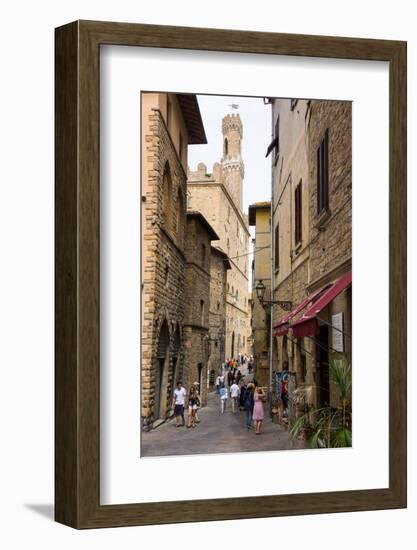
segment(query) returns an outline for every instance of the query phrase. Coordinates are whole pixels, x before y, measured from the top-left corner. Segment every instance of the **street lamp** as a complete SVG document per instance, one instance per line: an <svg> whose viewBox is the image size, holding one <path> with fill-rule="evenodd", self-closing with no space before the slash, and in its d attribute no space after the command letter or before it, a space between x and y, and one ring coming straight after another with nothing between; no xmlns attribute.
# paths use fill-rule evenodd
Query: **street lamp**
<svg viewBox="0 0 417 550"><path fill-rule="evenodd" d="M292 307L292 302L287 300L267 301L264 300L265 290L266 292L266 287L262 280L258 280L258 282L255 287L258 299L263 308L276 304L282 309L286 311L291 311Z"/></svg>
<svg viewBox="0 0 417 550"><path fill-rule="evenodd" d="M265 283L264 285L263 280L259 280L255 288L259 302L263 305L263 301L266 288Z"/></svg>

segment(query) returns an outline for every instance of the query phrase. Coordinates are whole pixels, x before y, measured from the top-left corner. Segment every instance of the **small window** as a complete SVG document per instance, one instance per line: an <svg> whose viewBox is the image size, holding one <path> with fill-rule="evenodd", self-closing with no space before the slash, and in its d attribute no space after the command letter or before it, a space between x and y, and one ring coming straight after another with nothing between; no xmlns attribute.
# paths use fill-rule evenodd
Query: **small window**
<svg viewBox="0 0 417 550"><path fill-rule="evenodd" d="M295 246L302 242L302 182L301 179L295 190Z"/></svg>
<svg viewBox="0 0 417 550"><path fill-rule="evenodd" d="M205 265L206 257L206 246L207 245L203 244L201 246L201 261L203 267Z"/></svg>
<svg viewBox="0 0 417 550"><path fill-rule="evenodd" d="M274 256L275 270L279 269L279 225L277 225L275 229L274 242Z"/></svg>
<svg viewBox="0 0 417 550"><path fill-rule="evenodd" d="M317 150L317 215L328 209L328 187L329 183L328 164L328 129L327 129L321 142Z"/></svg>
<svg viewBox="0 0 417 550"><path fill-rule="evenodd" d="M181 133L179 135L179 156L182 163L183 157L183 137Z"/></svg>
<svg viewBox="0 0 417 550"><path fill-rule="evenodd" d="M177 195L177 207L176 218L178 243L181 247L183 244L184 227L185 221L185 213L183 195L180 187Z"/></svg>
<svg viewBox="0 0 417 550"><path fill-rule="evenodd" d="M171 127L171 119L172 111L171 102L168 97L167 100L167 114L166 123L168 131L170 131Z"/></svg>
<svg viewBox="0 0 417 550"><path fill-rule="evenodd" d="M225 158L228 154L228 142L227 138L225 138L224 143L224 156Z"/></svg>
<svg viewBox="0 0 417 550"><path fill-rule="evenodd" d="M204 318L205 314L204 305L204 300L200 300L200 308L201 324L203 327L204 323Z"/></svg>
<svg viewBox="0 0 417 550"><path fill-rule="evenodd" d="M219 312L220 308L220 303L218 300L217 305L217 309Z"/></svg>

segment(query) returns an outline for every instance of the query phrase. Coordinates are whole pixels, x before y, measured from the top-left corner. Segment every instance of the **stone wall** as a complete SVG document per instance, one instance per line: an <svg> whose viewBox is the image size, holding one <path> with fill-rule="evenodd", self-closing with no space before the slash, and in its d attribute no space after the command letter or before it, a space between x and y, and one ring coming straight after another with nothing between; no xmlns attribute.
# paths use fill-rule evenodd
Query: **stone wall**
<svg viewBox="0 0 417 550"><path fill-rule="evenodd" d="M163 118L159 110L143 103L142 112L142 278L141 402L142 423L147 430L159 418L164 419L169 413L175 376L181 376L183 357L182 335L184 315L185 259L183 249L183 237L185 229L185 201L180 199L186 196L186 175L169 135ZM169 195L167 198L167 169L169 169ZM168 338L164 338L167 330Z"/></svg>
<svg viewBox="0 0 417 550"><path fill-rule="evenodd" d="M267 206L257 205L251 205L249 210L255 213L250 217L251 225L255 226L252 291L254 297L254 301L252 309L252 324L253 352L255 367L255 375L256 379L260 385L265 386L269 384L270 372L270 327L271 311L269 306L263 307L256 295L256 291L255 287L259 280L262 280L265 287L264 301L270 300L271 292L271 237L270 214L270 202Z"/></svg>
<svg viewBox="0 0 417 550"><path fill-rule="evenodd" d="M273 229L274 283L273 300L291 301L293 309L307 296L309 280L309 228L309 190L310 186L309 173L308 138L307 129L309 113L309 102L305 100L298 100L294 108L291 99L275 99L272 107L273 111L274 125L279 117L279 155L275 157L275 149L271 154L271 161L273 168L273 196L274 204ZM272 360L272 370L281 370L284 361L288 361L290 370L294 371L296 367L292 350L292 342L286 337L277 337L274 341ZM302 189L302 220L301 243L295 243L295 188L301 183ZM287 313L279 305L274 305L272 313L272 324L276 323ZM275 239L277 235L275 228L279 226L278 236L279 242L279 261L275 263Z"/></svg>
<svg viewBox="0 0 417 550"><path fill-rule="evenodd" d="M211 238L210 234L198 215L187 213L187 219L185 253L186 259L185 304L184 327L184 364L183 383L188 391L193 382L199 382L202 404L206 404L207 384L208 350L210 291L211 252Z"/></svg>
<svg viewBox="0 0 417 550"><path fill-rule="evenodd" d="M291 300L294 308L308 295L351 269L352 161L352 134L351 103L334 101L297 101L295 109L291 109L290 100L275 100L273 107L274 118L280 117L280 152L278 158L272 160L274 173L274 228L279 223L280 253L279 268L275 271L274 300ZM323 323L320 334L316 339L304 338L293 341L291 329L288 335L274 338L273 369L281 369L284 361L288 361L290 370L296 372L297 384L305 383L314 387L313 398L316 404L323 401L322 383L328 384L327 365L334 357L344 357L351 361L351 343L349 337L345 336L344 354L335 354L332 350L332 329ZM329 139L328 144L329 174L328 182L329 208L319 214L317 207L317 150L327 130ZM351 334L351 303L349 288L320 312L320 318L331 324L334 313L343 313L347 335ZM294 188L302 181L302 242L298 247L294 241ZM274 306L273 324L284 316L285 312ZM337 404L334 389L330 387L329 396L331 404Z"/></svg>
<svg viewBox="0 0 417 550"><path fill-rule="evenodd" d="M210 352L208 364L208 376L214 370L214 379L221 370L225 357L226 312L226 300L227 270L230 265L225 254L212 246L211 251L210 286L209 332L210 338Z"/></svg>
<svg viewBox="0 0 417 550"><path fill-rule="evenodd" d="M311 184L310 189L310 195L311 245L310 249L311 281L315 281L338 265L350 259L352 246L351 228L352 214L352 106L351 102L339 101L312 101L311 106L311 114L309 128L310 155L309 170ZM329 186L329 209L324 218L317 215L317 150L327 128L328 130Z"/></svg>
<svg viewBox="0 0 417 550"><path fill-rule="evenodd" d="M227 296L226 319L226 345L225 356L230 358L232 349L232 335L235 334L234 356L238 353L249 353L247 342L251 332L250 323L248 297L248 262L249 232L247 220L235 204L223 183L214 179L215 175L221 177L215 164L212 173L208 174L206 166L200 162L197 172L188 172L188 205L190 209L201 211L219 236L219 241L215 244L224 251L230 258L231 268L227 273L227 285L226 290ZM241 346L238 351L237 345L240 340Z"/></svg>

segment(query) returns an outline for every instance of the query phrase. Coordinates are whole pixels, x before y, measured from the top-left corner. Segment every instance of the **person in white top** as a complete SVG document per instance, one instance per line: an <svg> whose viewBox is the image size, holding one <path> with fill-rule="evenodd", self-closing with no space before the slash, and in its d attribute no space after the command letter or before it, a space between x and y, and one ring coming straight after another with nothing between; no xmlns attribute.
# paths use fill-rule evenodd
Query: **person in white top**
<svg viewBox="0 0 417 550"><path fill-rule="evenodd" d="M186 389L182 385L180 381L178 381L176 387L174 391L173 400L172 404L174 408L174 414L176 422L176 427L183 426L185 425L184 410L184 406L186 393ZM180 424L180 416L182 420L182 424Z"/></svg>
<svg viewBox="0 0 417 550"><path fill-rule="evenodd" d="M230 395L232 399L232 412L235 413L238 408L239 404L240 389L236 382L233 382L233 383L230 388Z"/></svg>
<svg viewBox="0 0 417 550"><path fill-rule="evenodd" d="M224 413L226 409L226 405L228 397L228 389L224 386L220 388L219 392L220 392L221 412L222 413Z"/></svg>
<svg viewBox="0 0 417 550"><path fill-rule="evenodd" d="M223 374L219 374L216 380L216 390L217 394L220 394L220 389L223 385L224 387L224 376Z"/></svg>

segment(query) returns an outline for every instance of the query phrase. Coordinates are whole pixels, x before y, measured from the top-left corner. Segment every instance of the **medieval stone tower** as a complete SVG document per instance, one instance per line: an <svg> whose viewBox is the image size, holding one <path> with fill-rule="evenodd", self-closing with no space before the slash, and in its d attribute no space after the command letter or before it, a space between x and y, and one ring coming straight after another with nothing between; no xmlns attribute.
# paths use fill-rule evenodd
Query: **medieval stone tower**
<svg viewBox="0 0 417 550"><path fill-rule="evenodd" d="M222 179L227 189L232 197L233 201L240 211L242 211L242 183L244 176L244 165L241 154L241 143L243 135L243 129L241 120L239 114L227 114L222 121L223 145L223 155L221 161L221 167Z"/></svg>

